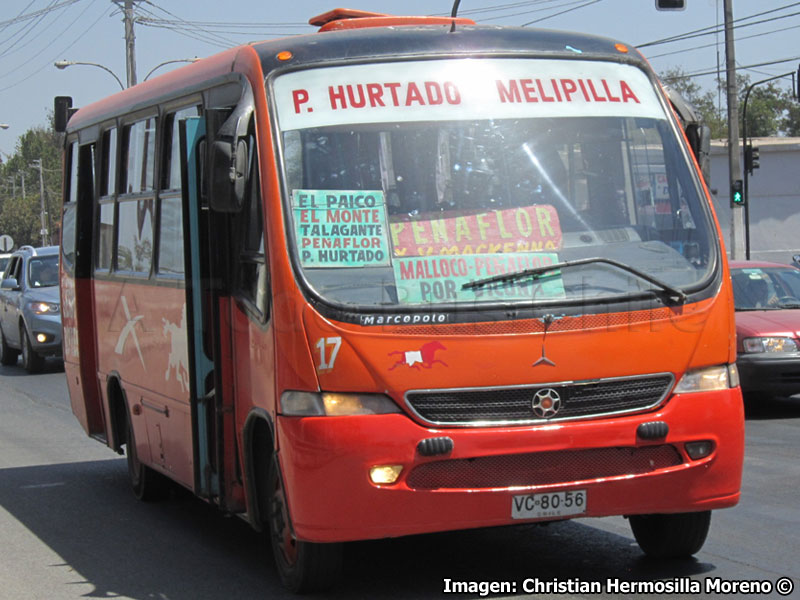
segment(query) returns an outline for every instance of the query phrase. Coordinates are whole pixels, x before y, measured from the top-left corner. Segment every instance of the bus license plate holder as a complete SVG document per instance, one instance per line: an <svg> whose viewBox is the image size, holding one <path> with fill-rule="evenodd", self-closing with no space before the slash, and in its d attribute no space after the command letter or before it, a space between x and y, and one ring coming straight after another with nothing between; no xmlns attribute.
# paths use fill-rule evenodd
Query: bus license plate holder
<svg viewBox="0 0 800 600"><path fill-rule="evenodd" d="M511 519L532 519L555 518L585 514L587 503L587 490L582 490L539 493L512 496Z"/></svg>

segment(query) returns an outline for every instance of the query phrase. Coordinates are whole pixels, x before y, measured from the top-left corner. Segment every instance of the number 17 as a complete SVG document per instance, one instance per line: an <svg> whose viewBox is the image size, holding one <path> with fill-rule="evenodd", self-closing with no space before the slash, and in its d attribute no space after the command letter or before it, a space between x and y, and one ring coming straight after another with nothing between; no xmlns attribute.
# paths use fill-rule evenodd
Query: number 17
<svg viewBox="0 0 800 600"><path fill-rule="evenodd" d="M341 337L332 337L328 338L320 338L315 346L319 349L320 357L320 361L318 366L318 370L324 370L333 369L342 342ZM326 346L333 346L328 360L326 360Z"/></svg>

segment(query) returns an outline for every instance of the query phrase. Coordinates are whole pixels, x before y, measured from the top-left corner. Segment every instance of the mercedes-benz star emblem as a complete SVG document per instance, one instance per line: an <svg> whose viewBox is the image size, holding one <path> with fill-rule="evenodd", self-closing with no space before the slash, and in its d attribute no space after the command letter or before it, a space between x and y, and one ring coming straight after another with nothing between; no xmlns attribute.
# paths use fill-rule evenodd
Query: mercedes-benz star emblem
<svg viewBox="0 0 800 600"><path fill-rule="evenodd" d="M543 388L536 392L532 400L532 409L535 415L540 418L549 419L557 414L561 407L561 398L559 394L555 389L549 388Z"/></svg>

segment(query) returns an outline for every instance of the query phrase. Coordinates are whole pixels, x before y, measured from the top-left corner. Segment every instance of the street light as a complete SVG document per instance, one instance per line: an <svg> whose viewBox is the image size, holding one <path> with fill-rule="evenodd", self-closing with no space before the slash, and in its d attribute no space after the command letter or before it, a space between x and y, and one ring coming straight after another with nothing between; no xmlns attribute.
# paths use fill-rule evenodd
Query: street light
<svg viewBox="0 0 800 600"><path fill-rule="evenodd" d="M145 82L155 71L161 67L169 64L186 62L193 63L201 59L197 57L187 59L178 59L166 61L159 64L152 68L143 79Z"/></svg>
<svg viewBox="0 0 800 600"><path fill-rule="evenodd" d="M9 124L5 123L0 123L0 129L2 129L4 130L9 128L10 126Z"/></svg>
<svg viewBox="0 0 800 600"><path fill-rule="evenodd" d="M92 62L74 61L63 60L59 60L54 63L55 67L61 70L73 65L84 65L97 67L102 69L111 74L120 86L123 91L125 87L117 75L112 71L108 68L100 64Z"/></svg>

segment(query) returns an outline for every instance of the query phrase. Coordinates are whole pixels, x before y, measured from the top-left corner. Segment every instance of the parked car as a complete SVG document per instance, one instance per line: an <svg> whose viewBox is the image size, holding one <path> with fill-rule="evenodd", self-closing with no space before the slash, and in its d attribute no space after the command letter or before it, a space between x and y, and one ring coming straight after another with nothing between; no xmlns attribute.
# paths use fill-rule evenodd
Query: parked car
<svg viewBox="0 0 800 600"><path fill-rule="evenodd" d="M735 302L738 358L737 363L742 389L746 399L751 400L776 396L787 396L800 393L800 269L790 266L773 263L750 261L733 261L731 267Z"/></svg>
<svg viewBox="0 0 800 600"><path fill-rule="evenodd" d="M0 365L15 365L21 352L23 365L31 374L41 370L47 356L62 357L61 332L61 317L59 299L59 248L55 246L36 248L25 245L11 255L0 286Z"/></svg>

